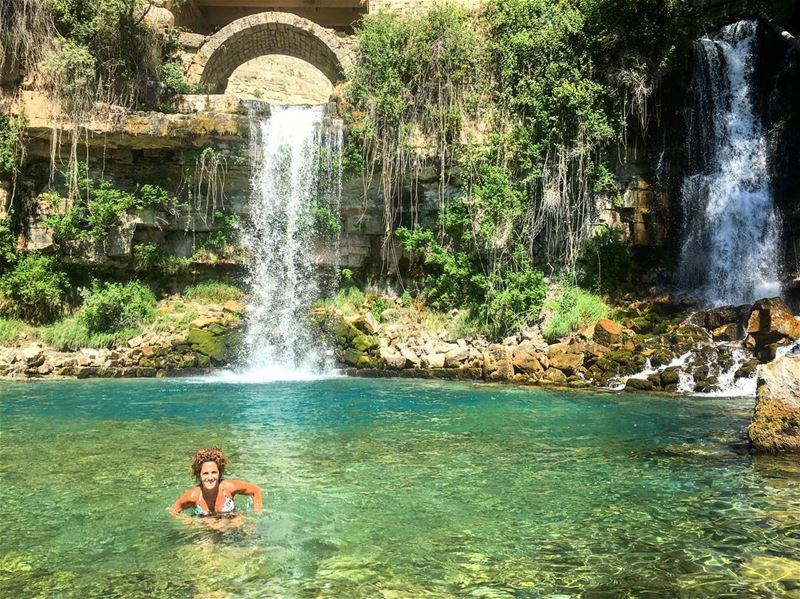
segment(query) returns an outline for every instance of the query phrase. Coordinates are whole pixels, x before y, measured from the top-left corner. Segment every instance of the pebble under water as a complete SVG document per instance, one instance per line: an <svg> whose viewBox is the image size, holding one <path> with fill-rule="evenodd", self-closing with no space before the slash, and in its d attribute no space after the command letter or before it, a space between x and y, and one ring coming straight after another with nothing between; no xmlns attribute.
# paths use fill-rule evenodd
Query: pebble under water
<svg viewBox="0 0 800 599"><path fill-rule="evenodd" d="M473 384L338 378L318 381L243 384L198 380L80 381L5 383L0 387L0 499L4 511L0 550L0 594L9 597L416 597L727 596L800 597L800 465L797 458L750 455L744 437L753 398L712 398L585 394ZM259 484L265 491L265 514L252 514L247 497L236 500L245 514L245 525L214 529L203 519L184 524L165 513L171 502L190 485L189 463L194 450L219 443L231 458L230 476Z"/></svg>

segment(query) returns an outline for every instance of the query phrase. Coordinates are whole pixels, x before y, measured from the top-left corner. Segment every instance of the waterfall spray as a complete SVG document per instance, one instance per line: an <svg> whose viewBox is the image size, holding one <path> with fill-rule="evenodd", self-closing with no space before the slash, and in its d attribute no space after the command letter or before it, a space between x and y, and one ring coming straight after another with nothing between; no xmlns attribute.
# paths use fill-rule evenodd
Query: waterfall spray
<svg viewBox="0 0 800 599"><path fill-rule="evenodd" d="M248 281L251 291L242 367L248 375L262 380L312 377L332 371L333 367L317 335L310 329L307 320L312 303L324 292L319 266L316 262L314 245L317 235L314 218L315 211L323 207L338 214L341 189L339 158L341 154L342 130L340 121L325 119L323 107L273 106L269 118L251 116L252 128L250 151L252 173L249 223L243 234L243 244L247 252Z"/></svg>
<svg viewBox="0 0 800 599"><path fill-rule="evenodd" d="M756 22L744 21L723 28L714 37L701 39L696 43L694 70L690 91L694 100L688 115L690 170L682 185L683 229L679 280L684 289L711 305L740 304L751 303L758 298L780 295L778 268L779 229L766 166L766 144L762 125L754 109L750 82Z"/></svg>

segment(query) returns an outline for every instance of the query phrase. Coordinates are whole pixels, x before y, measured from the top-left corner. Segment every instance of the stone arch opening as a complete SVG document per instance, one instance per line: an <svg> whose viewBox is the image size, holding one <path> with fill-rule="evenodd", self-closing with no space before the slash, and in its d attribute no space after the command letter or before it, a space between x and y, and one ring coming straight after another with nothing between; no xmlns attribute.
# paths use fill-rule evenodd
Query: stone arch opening
<svg viewBox="0 0 800 599"><path fill-rule="evenodd" d="M321 71L334 85L344 79L344 73L351 63L350 53L345 41L338 37L333 31L325 29L309 20L288 13L274 12L265 12L241 18L229 24L213 35L201 46L189 69L189 81L206 85L211 93L224 93L230 75L241 65L259 56L278 54L294 57L309 63Z"/></svg>

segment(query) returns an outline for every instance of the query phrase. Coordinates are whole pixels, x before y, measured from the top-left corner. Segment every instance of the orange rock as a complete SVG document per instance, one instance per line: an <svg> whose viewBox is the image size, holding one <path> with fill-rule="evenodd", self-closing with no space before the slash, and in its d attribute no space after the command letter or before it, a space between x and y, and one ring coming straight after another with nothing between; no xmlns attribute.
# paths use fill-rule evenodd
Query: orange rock
<svg viewBox="0 0 800 599"><path fill-rule="evenodd" d="M593 337L595 342L606 347L610 347L613 345L623 343L623 330L621 326L609 319L602 319L596 323Z"/></svg>

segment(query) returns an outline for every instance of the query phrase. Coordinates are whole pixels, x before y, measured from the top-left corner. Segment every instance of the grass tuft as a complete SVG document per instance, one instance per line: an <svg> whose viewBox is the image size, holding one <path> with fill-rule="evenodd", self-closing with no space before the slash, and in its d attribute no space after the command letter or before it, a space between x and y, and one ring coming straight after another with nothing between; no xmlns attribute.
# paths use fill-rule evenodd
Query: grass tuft
<svg viewBox="0 0 800 599"><path fill-rule="evenodd" d="M216 304L223 303L227 301L241 301L244 296L243 290L227 283L212 281L206 281L193 286L188 287L183 294L186 298L200 303L209 304Z"/></svg>
<svg viewBox="0 0 800 599"><path fill-rule="evenodd" d="M544 324L543 335L548 341L552 341L595 323L608 314L608 307L602 297L575 286L569 285L564 285L555 302L548 307L555 309L555 314Z"/></svg>

